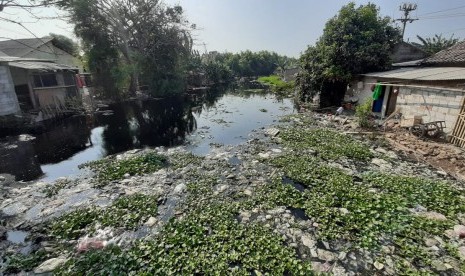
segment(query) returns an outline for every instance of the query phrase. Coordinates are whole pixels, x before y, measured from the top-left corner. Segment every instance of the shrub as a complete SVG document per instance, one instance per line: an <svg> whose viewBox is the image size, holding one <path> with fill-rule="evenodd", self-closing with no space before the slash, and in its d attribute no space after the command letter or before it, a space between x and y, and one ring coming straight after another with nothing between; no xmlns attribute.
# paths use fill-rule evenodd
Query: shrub
<svg viewBox="0 0 465 276"><path fill-rule="evenodd" d="M360 127L365 128L369 128L373 127L373 123L370 119L372 114L372 107L373 101L371 98L367 100L362 104L356 107L356 116Z"/></svg>

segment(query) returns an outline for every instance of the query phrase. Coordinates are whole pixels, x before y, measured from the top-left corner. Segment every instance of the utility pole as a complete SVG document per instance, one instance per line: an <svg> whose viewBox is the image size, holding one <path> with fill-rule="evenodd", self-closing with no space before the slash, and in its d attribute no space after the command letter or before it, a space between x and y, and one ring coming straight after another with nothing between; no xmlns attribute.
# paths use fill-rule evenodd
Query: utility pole
<svg viewBox="0 0 465 276"><path fill-rule="evenodd" d="M407 3L403 3L399 8L399 10L404 12L404 17L399 19L394 20L402 22L403 26L402 33L402 39L403 39L405 31L406 25L407 23L411 23L419 18L413 19L409 17L410 12L416 10L417 8L417 4Z"/></svg>

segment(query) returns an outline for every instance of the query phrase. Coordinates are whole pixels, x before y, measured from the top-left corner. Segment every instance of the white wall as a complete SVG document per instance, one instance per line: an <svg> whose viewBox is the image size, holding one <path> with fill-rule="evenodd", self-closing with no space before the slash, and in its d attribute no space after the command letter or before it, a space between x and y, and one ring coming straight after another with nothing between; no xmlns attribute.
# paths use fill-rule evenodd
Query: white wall
<svg viewBox="0 0 465 276"><path fill-rule="evenodd" d="M387 103L388 98L393 86L399 86L399 93L397 100L396 109L399 108L404 118L412 118L415 116L422 116L424 122L441 121L445 121L446 125L445 133L451 134L455 126L459 112L462 106L465 96L465 90L461 91L452 89L445 88L412 87L404 87L395 84L386 86L382 110L381 116L384 117L386 113ZM360 105L367 99L372 97L371 85L377 81L375 78L364 77L362 82L363 86L360 88L357 81L351 82L351 87L346 94L346 98L351 94L358 97Z"/></svg>
<svg viewBox="0 0 465 276"><path fill-rule="evenodd" d="M0 116L15 114L19 113L20 109L17 97L15 92L14 87L13 81L8 66L4 65L0 67Z"/></svg>
<svg viewBox="0 0 465 276"><path fill-rule="evenodd" d="M446 133L450 135L454 128L465 97L465 91L460 91L448 90L447 88L441 89L435 89L423 87L400 87L399 95L397 101L397 105L401 110L403 117L408 118L413 118L413 116L422 116L423 122L442 121L446 121Z"/></svg>
<svg viewBox="0 0 465 276"><path fill-rule="evenodd" d="M376 83L376 79L372 78L364 78L363 81L354 81L350 83L351 87L347 90L346 94L346 98L354 97L358 99L360 104L364 103L366 100L372 98L373 92L371 89L372 83Z"/></svg>

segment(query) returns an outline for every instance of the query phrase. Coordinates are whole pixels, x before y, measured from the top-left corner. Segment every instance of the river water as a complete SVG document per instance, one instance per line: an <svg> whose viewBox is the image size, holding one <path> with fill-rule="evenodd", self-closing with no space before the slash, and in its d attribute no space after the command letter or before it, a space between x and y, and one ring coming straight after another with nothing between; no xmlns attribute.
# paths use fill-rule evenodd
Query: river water
<svg viewBox="0 0 465 276"><path fill-rule="evenodd" d="M280 116L293 113L294 109L291 99L278 99L272 94L247 93L240 90L226 89L228 90L213 90L181 97L157 100L133 101L115 104L102 108L109 111L92 116L75 116L49 126L39 133L31 134L36 138L31 140L21 138L21 136L10 136L0 140L0 173L14 174L17 180L32 180L39 179L50 182L62 176L75 176L81 173L77 165L110 155L133 149L164 146L169 147L184 145L196 155L206 155L214 144L235 145L247 141L249 135L253 130L270 125Z"/></svg>

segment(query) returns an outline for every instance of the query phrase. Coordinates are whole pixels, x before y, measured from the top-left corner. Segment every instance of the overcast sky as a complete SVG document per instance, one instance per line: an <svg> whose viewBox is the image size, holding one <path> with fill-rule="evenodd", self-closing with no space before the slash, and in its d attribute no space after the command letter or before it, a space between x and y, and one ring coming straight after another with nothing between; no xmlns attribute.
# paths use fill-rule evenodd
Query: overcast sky
<svg viewBox="0 0 465 276"><path fill-rule="evenodd" d="M349 2L340 0L319 1L301 0L164 0L168 3L181 5L184 9L187 18L198 26L198 30L194 34L196 39L197 47L203 52L205 48L209 51L217 50L221 52L225 51L236 52L244 50L268 50L296 57L310 44L314 44L323 31L325 22L337 13L341 6ZM465 0L447 0L441 1L417 0L418 8L412 13L412 17L421 19L407 25L405 40L416 41L416 34L426 37L441 33L448 37L453 34L461 39L465 38ZM17 9L5 9L0 16L24 22L24 26L39 36L44 36L51 32L72 36L73 27L65 22L57 20L44 20L34 23L30 15ZM0 39L9 38L23 38L32 36L27 30L16 24L0 21ZM399 5L406 1L388 0L372 1L380 7L381 14L396 18L400 17ZM57 10L49 8L37 10L36 14L44 16L56 16ZM369 1L354 1L358 4L365 4Z"/></svg>

